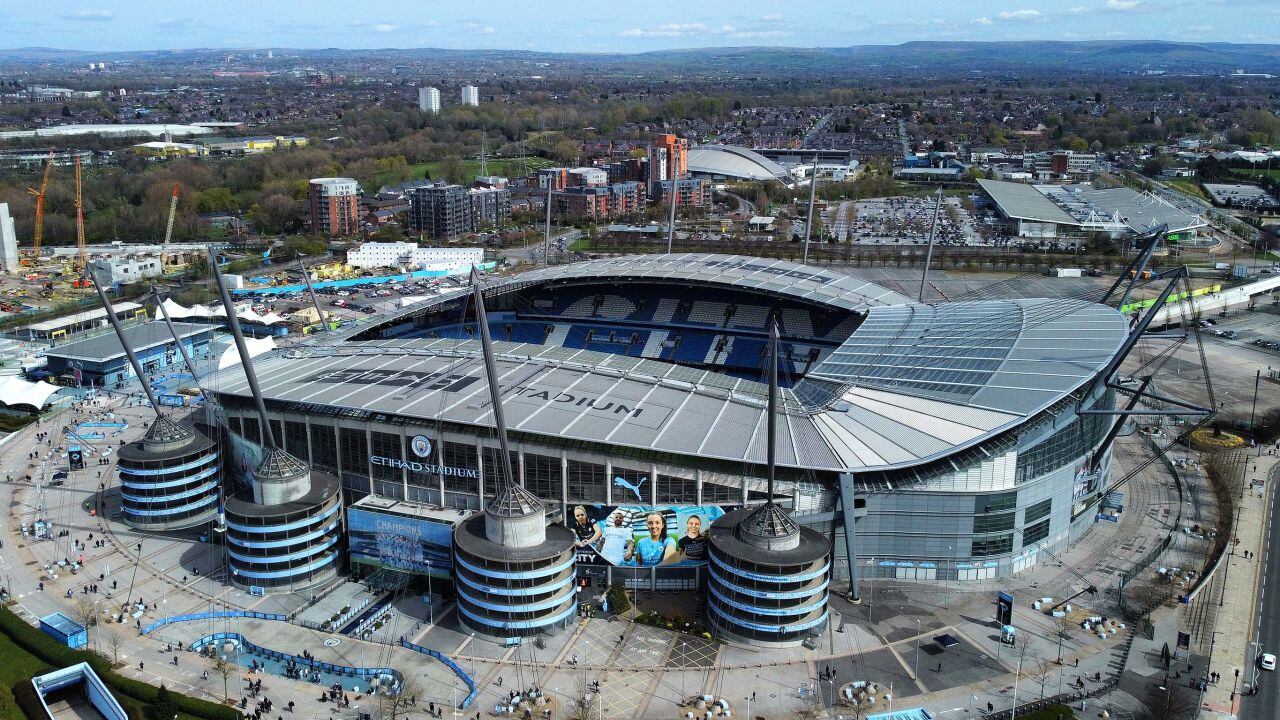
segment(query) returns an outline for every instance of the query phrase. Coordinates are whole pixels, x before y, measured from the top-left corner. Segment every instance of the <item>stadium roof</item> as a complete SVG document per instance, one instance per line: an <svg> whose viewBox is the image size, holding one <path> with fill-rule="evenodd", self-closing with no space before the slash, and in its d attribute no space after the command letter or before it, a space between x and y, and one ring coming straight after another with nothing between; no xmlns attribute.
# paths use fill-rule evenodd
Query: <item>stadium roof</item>
<svg viewBox="0 0 1280 720"><path fill-rule="evenodd" d="M721 254L676 253L671 254L627 256L545 268L514 276L510 281L517 289L541 282L572 280L595 281L603 279L661 281L685 284L714 284L774 293L848 310L861 312L872 306L909 303L910 299L898 293L848 275L788 261ZM486 289L486 296L502 292L500 288Z"/></svg>
<svg viewBox="0 0 1280 720"><path fill-rule="evenodd" d="M994 201L1003 215L1012 219L1052 223L1098 230L1119 231L1127 229L1140 235L1161 224L1166 224L1170 233L1202 227L1207 224L1202 216L1187 212L1149 193L1140 193L1125 187L1098 189L1086 184L1066 185L1029 185L1023 183L978 179L980 186Z"/></svg>
<svg viewBox="0 0 1280 720"><path fill-rule="evenodd" d="M921 464L978 443L1038 413L1091 380L1109 362L1128 336L1127 320L1112 308L1078 300L1014 300L915 306L898 294L825 270L778 261L714 255L668 255L589 262L525 273L488 287L487 295L554 280L592 280L605 284L630 277L755 287L869 314L860 327L794 388L784 390L779 459L781 465L818 469L863 471ZM497 363L509 428L520 437L606 443L660 453L760 464L765 461L766 384L655 360L557 346L496 342ZM299 346L254 360L266 400L291 404L298 413L332 408L344 416L401 416L420 423L492 426L478 341L446 339L379 339ZM208 385L220 393L248 397L242 369L234 366L218 374Z"/></svg>
<svg viewBox="0 0 1280 720"><path fill-rule="evenodd" d="M722 145L701 145L690 149L688 155L688 172L735 178L757 180L782 179L787 177L787 170L777 163L751 150L742 147Z"/></svg>
<svg viewBox="0 0 1280 720"><path fill-rule="evenodd" d="M979 186L993 198L1004 216L1014 219L1075 225L1076 221L1033 186L1021 183L978 179Z"/></svg>
<svg viewBox="0 0 1280 720"><path fill-rule="evenodd" d="M114 332L107 332L96 336L55 347L46 351L46 356L100 363L119 358L125 357L124 349ZM138 325L124 327L125 336L136 353L173 342L173 338L165 324L159 321L153 321ZM210 325L174 322L174 329L183 339L214 331L214 327Z"/></svg>

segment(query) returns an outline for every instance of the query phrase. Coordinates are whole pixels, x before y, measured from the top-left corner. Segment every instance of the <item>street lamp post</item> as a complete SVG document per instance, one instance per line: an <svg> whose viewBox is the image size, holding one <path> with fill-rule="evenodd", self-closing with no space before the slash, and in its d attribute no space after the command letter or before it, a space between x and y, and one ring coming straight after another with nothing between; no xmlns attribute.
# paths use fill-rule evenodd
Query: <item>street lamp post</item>
<svg viewBox="0 0 1280 720"><path fill-rule="evenodd" d="M434 626L434 598L432 590L432 560L426 560L425 563L427 568L429 617L429 624Z"/></svg>
<svg viewBox="0 0 1280 720"><path fill-rule="evenodd" d="M915 621L917 624L917 635L915 641L915 647L913 671L913 676L918 680L918 667L920 644L921 620L917 618Z"/></svg>

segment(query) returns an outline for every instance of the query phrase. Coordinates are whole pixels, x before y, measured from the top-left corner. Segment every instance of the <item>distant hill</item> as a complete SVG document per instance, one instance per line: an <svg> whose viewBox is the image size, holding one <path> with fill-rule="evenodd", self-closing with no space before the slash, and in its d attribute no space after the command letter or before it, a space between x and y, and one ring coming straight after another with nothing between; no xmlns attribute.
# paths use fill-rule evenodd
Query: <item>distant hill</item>
<svg viewBox="0 0 1280 720"><path fill-rule="evenodd" d="M1219 74L1241 68L1247 72L1280 74L1280 44L1193 43L1135 40L1131 41L1051 41L973 42L921 41L900 44L821 48L754 47L700 48L633 53L553 53L509 50L383 49L275 49L278 60L286 55L307 60L381 60L392 63L418 60L447 59L456 65L471 62L549 63L553 69L571 70L574 66L615 69L619 71L728 76L822 75L881 76L1000 72L1049 72ZM227 54L261 52L261 48L197 48L157 51L101 52L32 47L0 50L0 63L71 64L91 61L185 63L220 62Z"/></svg>

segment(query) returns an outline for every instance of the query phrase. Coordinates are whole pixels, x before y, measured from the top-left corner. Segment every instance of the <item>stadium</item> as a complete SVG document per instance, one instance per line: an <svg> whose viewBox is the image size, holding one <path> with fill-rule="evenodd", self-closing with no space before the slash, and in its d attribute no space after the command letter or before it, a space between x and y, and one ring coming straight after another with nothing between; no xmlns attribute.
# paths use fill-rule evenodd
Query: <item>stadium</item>
<svg viewBox="0 0 1280 720"><path fill-rule="evenodd" d="M831 539L831 587L855 594L859 576L970 581L1007 576L1037 563L1039 549L1058 550L1081 536L1093 521L1094 502L1107 485L1113 415L1086 412L1113 409L1116 395L1106 384L1126 349L1130 322L1112 307L1077 299L1027 299L919 304L896 292L840 273L788 262L726 255L676 254L626 257L550 267L489 281L483 289L517 481L575 534L578 580L587 584L682 590L705 582L712 526L719 517L765 501L766 347L770 317L780 323L782 384L776 500L800 526ZM500 460L470 294L457 289L368 324L253 360L273 430L289 452L340 479L347 505L371 495L436 508L420 539L436 549L424 572L447 578L441 531L486 503L500 487ZM206 381L233 432L259 442L259 422L242 369L229 367ZM383 558L383 564L412 570L412 563Z"/></svg>

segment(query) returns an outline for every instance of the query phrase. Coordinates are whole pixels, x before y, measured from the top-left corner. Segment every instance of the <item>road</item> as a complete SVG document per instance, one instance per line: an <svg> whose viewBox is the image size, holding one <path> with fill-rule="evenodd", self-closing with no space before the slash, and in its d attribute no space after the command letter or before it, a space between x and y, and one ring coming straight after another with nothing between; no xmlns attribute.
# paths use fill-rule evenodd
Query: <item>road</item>
<svg viewBox="0 0 1280 720"><path fill-rule="evenodd" d="M541 263L544 255L543 247L546 242L541 239L524 247L515 247L506 249L502 252L510 262L523 261L537 263ZM576 232L581 233L571 228L570 229L552 230L550 254L553 258L567 251L569 242L565 242Z"/></svg>
<svg viewBox="0 0 1280 720"><path fill-rule="evenodd" d="M1259 599L1256 635L1264 652L1280 653L1280 588L1274 587L1280 576L1280 524L1275 521L1280 512L1280 493L1275 492L1274 484L1280 477L1280 465L1273 467L1267 482L1270 489L1271 506L1267 519L1262 569L1256 593ZM1257 695L1244 697L1241 702L1240 720L1270 720L1275 718L1276 708L1280 706L1280 685L1272 672L1257 670L1259 677L1259 691ZM1268 585L1272 585L1272 592L1267 593Z"/></svg>

